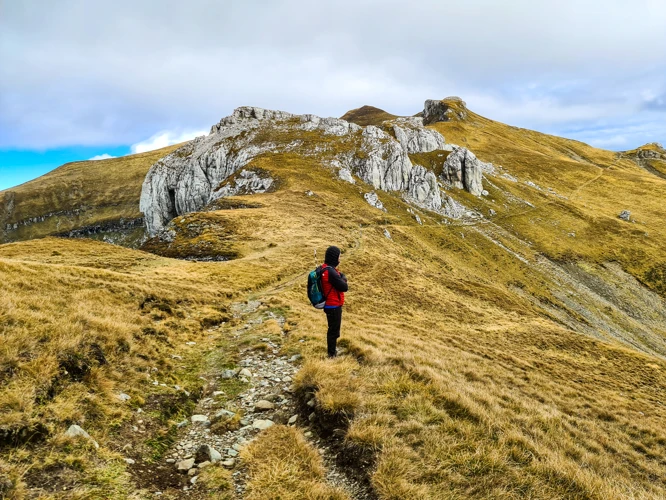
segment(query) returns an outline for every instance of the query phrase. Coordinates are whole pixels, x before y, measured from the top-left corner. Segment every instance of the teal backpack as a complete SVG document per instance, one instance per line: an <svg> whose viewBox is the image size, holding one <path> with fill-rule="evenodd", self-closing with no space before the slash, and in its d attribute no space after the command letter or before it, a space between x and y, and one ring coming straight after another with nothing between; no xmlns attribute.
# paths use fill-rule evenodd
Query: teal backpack
<svg viewBox="0 0 666 500"><path fill-rule="evenodd" d="M308 277L307 290L308 298L313 306L318 309L323 309L326 303L327 296L323 295L322 276L323 272L331 266L320 266L309 273Z"/></svg>

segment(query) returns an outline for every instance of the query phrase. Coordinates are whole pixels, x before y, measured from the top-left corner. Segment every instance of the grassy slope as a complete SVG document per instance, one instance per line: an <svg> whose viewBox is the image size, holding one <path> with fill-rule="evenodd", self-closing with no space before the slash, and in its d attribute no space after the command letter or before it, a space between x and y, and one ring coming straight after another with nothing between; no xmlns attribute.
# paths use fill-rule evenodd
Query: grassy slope
<svg viewBox="0 0 666 500"><path fill-rule="evenodd" d="M142 183L150 165L181 145L176 145L157 150L113 159L68 163L36 179L16 187L0 192L0 238L0 242L24 240L60 233L83 227L126 218L130 219L140 217L139 200ZM26 225L21 225L15 230L10 231L3 235L6 225L45 215L45 220Z"/></svg>
<svg viewBox="0 0 666 500"><path fill-rule="evenodd" d="M109 497L122 498L131 484L113 450L113 432L102 431L115 421L121 429L128 411L111 397L114 391L126 390L125 378L153 363L168 371L171 346L145 335L144 326L161 331L174 343L203 338L200 318L221 313L228 302L250 296L287 310L290 332L285 349L301 349L307 361L296 382L301 393L315 393L318 416L351 419L345 441L349 455L374 456L371 480L381 499L430 498L660 498L665 490L664 361L613 341L601 342L552 322L534 303L514 291L516 282L530 293L553 301L553 282L479 234L494 226L439 225L440 218L420 211L424 226L418 225L400 199L379 193L389 213L374 210L362 198L363 188L330 179L316 159L287 154L257 158L254 163L283 180L279 192L239 199L262 206L185 216L182 221L207 219L206 233L222 232L241 259L223 263L187 263L95 243L47 240L0 246L4 308L2 374L2 417L5 425L45 419L55 435L73 420L84 418L103 450L64 450L56 436L46 442L52 460ZM511 173L568 196L566 201L502 179L501 187L531 201L537 208L519 207L496 188L486 200L466 199L467 204L498 211L497 228L533 242L532 252L598 263L613 258L639 277L661 258L664 241L655 208L664 188L629 162L614 162L613 154L568 141L513 129L472 115L471 121L435 125L452 142L469 145L481 159L501 164ZM303 273L313 265L312 249L322 252L333 241L345 250L342 267L352 281L343 323L343 343L350 353L333 362L324 359L324 316L304 302ZM64 381L65 389L53 401L32 397L55 376L59 351L93 341L101 343L111 361L82 382ZM279 455L268 452L291 440L294 451L302 448L300 438L276 431L263 436L246 456L252 474L251 488L284 493ZM317 461L303 447L292 498L302 498L297 490L325 491ZM5 453L4 466L17 476L45 451ZM170 302L176 310L169 316L155 309L143 314L138 306L149 293ZM627 202L639 222L628 229L615 217ZM175 372L171 382L185 384L197 375L195 365L190 372ZM643 220L651 237L627 239ZM103 467L116 473L111 479L94 476ZM131 345L129 352L113 350L122 338ZM136 379L136 392L152 390L148 383ZM604 195L599 176L615 187ZM50 367L50 377L36 372L35 365ZM632 265L625 253L646 255ZM33 341L32 331L41 332L42 343ZM578 232L575 239L564 237L572 229ZM571 154L591 163L570 161ZM506 246L521 245L506 237Z"/></svg>
<svg viewBox="0 0 666 500"><path fill-rule="evenodd" d="M480 159L502 166L521 181L517 183L498 179L499 186L533 203L536 207L523 206L519 208L497 205L498 218L493 221L526 241L534 243L536 250L554 259L583 259L589 262L617 261L629 272L651 288L666 296L664 273L666 269L666 228L663 217L663 200L666 196L666 181L638 167L635 163L612 152L594 148L579 142L508 126L469 112L468 120L434 124L433 128L441 132L449 142L469 147ZM625 209L631 210L633 222L624 224L617 215ZM537 191L523 184L530 179L544 190ZM550 186L558 195L547 193Z"/></svg>

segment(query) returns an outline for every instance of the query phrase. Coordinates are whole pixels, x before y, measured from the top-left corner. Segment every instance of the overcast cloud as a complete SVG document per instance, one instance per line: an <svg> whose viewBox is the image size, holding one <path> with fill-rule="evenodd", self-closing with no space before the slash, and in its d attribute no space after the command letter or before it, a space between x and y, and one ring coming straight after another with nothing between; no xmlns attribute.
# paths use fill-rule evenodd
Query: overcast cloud
<svg viewBox="0 0 666 500"><path fill-rule="evenodd" d="M515 125L571 137L612 149L628 149L650 141L666 141L666 3L662 0L598 0L413 1L367 0L324 2L285 0L266 1L162 0L104 1L0 0L0 147L45 149L71 145L118 145L161 144L205 130L239 105L252 105L300 113L339 116L349 109L368 103L401 115L421 111L424 99L458 95L466 100L469 108L488 117Z"/></svg>

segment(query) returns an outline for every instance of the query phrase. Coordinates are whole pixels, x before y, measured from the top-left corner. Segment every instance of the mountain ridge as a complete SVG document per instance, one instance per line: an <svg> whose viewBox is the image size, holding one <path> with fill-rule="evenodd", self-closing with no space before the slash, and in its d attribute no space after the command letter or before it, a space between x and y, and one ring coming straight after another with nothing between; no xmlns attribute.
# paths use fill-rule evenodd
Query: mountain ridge
<svg viewBox="0 0 666 500"><path fill-rule="evenodd" d="M465 110L465 117L418 127L420 117L391 118L386 125L349 126L349 122L241 107L238 115L220 120L209 137L176 148L154 162L156 173L143 177L170 203L170 189L185 202L138 251L85 239L43 238L0 245L0 306L5 347L0 357L0 467L0 483L32 495L149 499L157 490L166 498L201 498L233 498L239 491L247 498L522 498L660 498L666 489L663 385L666 381L666 237L662 211L666 182L629 157L552 136L516 129ZM305 277L333 242L342 249L342 269L350 281L337 360L325 360L325 319L304 298ZM466 212L456 218L413 202L416 165L432 175L441 199L453 199ZM450 158L463 149L478 158L482 192L477 195L454 181L468 158ZM199 445L215 446L227 465L194 466ZM98 445L65 435L71 424L79 424ZM295 374L285 383L274 370L293 365ZM429 140L409 141L424 130ZM401 188L383 190L389 179Z"/></svg>

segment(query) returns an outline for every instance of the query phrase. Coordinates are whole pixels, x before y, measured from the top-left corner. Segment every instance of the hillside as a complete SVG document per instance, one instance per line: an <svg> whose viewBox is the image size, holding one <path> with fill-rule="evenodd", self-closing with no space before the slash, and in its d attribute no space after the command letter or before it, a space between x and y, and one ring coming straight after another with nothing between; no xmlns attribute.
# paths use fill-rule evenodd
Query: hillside
<svg viewBox="0 0 666 500"><path fill-rule="evenodd" d="M74 162L63 165L39 178L0 192L0 243L24 240L59 234L101 238L105 237L131 245L141 239L143 222L138 207L141 184L150 166L160 158L181 145L176 145L150 152L103 160Z"/></svg>
<svg viewBox="0 0 666 500"><path fill-rule="evenodd" d="M440 117L424 128L412 119L389 118L368 129L337 121L243 107L213 127L211 135L180 147L148 168L140 198L151 237L140 251L87 240L48 238L0 245L0 326L4 346L0 354L0 486L10 498L155 498L211 498L360 499L539 498L554 499L663 498L666 490L665 374L666 364L666 228L662 220L666 181L638 164L632 155L599 150L578 142L513 127L482 118L456 99L430 104ZM325 359L325 318L304 297L305 276L330 243L343 249L341 268L350 279L338 359ZM175 470L203 442L221 451L224 465ZM100 446L64 435L71 423L81 425ZM207 425L190 417L201 414L211 418Z"/></svg>

